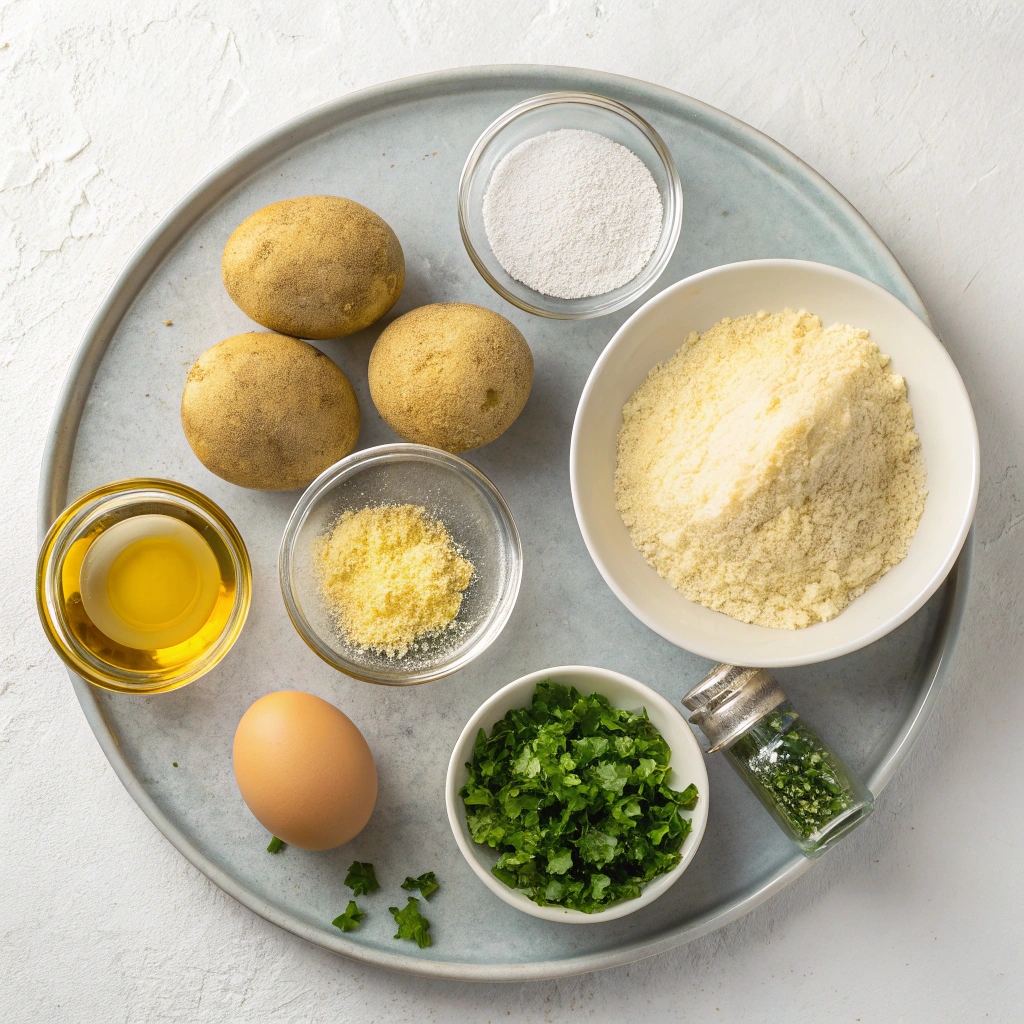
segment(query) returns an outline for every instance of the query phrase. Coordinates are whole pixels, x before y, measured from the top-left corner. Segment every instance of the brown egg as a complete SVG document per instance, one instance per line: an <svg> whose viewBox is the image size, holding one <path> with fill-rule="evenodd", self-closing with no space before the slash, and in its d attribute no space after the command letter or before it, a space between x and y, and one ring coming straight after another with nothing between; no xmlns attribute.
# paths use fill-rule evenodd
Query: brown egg
<svg viewBox="0 0 1024 1024"><path fill-rule="evenodd" d="M281 691L265 695L250 706L239 723L234 737L233 754L235 778L246 805L268 831L288 844L311 850L325 850L350 841L365 827L373 811L377 793L377 778L373 758L365 739L351 720L333 705L312 694L295 691Z"/></svg>

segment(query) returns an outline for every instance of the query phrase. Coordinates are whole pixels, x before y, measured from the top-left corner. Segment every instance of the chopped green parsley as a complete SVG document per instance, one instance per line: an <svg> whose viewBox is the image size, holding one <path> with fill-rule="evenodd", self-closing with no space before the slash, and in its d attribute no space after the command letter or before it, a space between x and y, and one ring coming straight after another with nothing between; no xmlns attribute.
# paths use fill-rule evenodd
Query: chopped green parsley
<svg viewBox="0 0 1024 1024"><path fill-rule="evenodd" d="M372 863L354 861L350 867L343 883L352 889L355 896L359 896L374 891L379 888Z"/></svg>
<svg viewBox="0 0 1024 1024"><path fill-rule="evenodd" d="M430 947L432 941L429 932L429 921L418 911L419 900L413 897L409 897L405 908L390 907L389 911L394 917L398 930L394 936L395 939L407 939L416 942L420 948Z"/></svg>
<svg viewBox="0 0 1024 1024"><path fill-rule="evenodd" d="M510 710L488 735L481 729L475 744L467 782L461 790L473 841L490 846L501 854L492 871L507 886L521 890L538 905L554 905L592 913L640 895L644 884L674 868L681 860L680 848L692 825L681 812L694 809L699 794L692 784L680 793L665 785L672 751L643 710L638 714L614 708L602 694L581 695L575 688L548 681L539 682L530 707Z"/></svg>
<svg viewBox="0 0 1024 1024"><path fill-rule="evenodd" d="M365 912L359 910L355 901L350 900L344 912L333 920L332 924L344 933L352 931L358 928L362 919L365 915Z"/></svg>
<svg viewBox="0 0 1024 1024"><path fill-rule="evenodd" d="M424 899L429 899L431 894L439 888L439 884L436 879L434 872L427 872L415 878L407 876L400 888L409 891L419 890Z"/></svg>

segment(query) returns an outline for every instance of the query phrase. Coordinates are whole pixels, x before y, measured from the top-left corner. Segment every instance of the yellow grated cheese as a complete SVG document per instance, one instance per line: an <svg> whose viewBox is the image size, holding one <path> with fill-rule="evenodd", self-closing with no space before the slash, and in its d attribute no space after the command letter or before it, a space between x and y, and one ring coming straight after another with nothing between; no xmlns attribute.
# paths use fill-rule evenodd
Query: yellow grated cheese
<svg viewBox="0 0 1024 1024"><path fill-rule="evenodd" d="M474 566L460 555L447 529L419 506L391 504L344 512L329 535L320 540L316 556L322 595L346 639L355 646L396 658L404 656L415 642L449 627L459 613L464 593L473 578Z"/></svg>

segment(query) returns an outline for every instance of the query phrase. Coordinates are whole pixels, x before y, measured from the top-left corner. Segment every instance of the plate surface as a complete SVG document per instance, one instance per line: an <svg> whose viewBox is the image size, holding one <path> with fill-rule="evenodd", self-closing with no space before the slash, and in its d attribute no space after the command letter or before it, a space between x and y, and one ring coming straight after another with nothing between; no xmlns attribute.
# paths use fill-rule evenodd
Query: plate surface
<svg viewBox="0 0 1024 1024"><path fill-rule="evenodd" d="M606 581L635 615L666 639L716 662L768 668L819 663L864 647L910 618L940 586L959 554L971 524L977 500L980 468L978 435L970 400L956 367L934 334L909 308L874 283L831 266L796 260L759 260L717 267L668 287L629 318L600 357L585 387L574 425L570 472L576 513L588 548ZM905 378L927 473L927 496L923 513L906 557L834 618L796 631L750 625L690 601L659 576L635 547L615 505L614 477L622 408L656 364L670 360L692 330L705 331L724 318L789 307L818 313L824 325L849 324L865 329L891 361L889 369Z"/></svg>
<svg viewBox="0 0 1024 1024"><path fill-rule="evenodd" d="M449 756L464 724L482 702L507 682L546 665L584 663L624 672L676 702L710 665L662 639L629 614L603 582L586 550L573 514L568 475L570 432L579 396L596 358L635 306L592 321L556 322L529 316L501 301L475 272L459 238L455 192L465 156L481 131L509 106L532 95L566 88L602 93L635 108L665 138L681 174L687 206L680 243L659 288L714 265L761 257L795 257L832 264L875 280L924 317L921 301L892 256L859 215L827 183L777 144L722 113L668 90L595 72L536 67L501 67L444 72L374 88L316 109L243 150L190 193L130 260L86 332L56 411L41 476L40 527L44 530L68 499L102 482L133 476L165 476L193 485L223 506L241 531L252 557L254 594L248 624L230 656L211 674L180 691L151 697L104 694L73 678L83 710L113 768L144 811L183 855L244 905L297 935L360 961L402 971L458 979L526 980L608 968L671 948L737 918L808 868L721 757L707 760L713 802L706 836L683 879L654 904L620 921L581 929L530 918L495 899L461 858L444 814L444 783ZM254 328L223 291L218 261L227 236L246 215L272 200L317 192L345 195L376 209L396 230L407 257L407 284L393 316L430 301L471 301L497 310L521 327L537 361L533 394L521 417L501 439L467 456L502 490L523 536L524 574L518 605L499 641L465 671L438 682L398 689L362 683L337 674L307 649L288 621L277 583L276 558L282 530L298 495L242 491L212 476L195 460L181 432L177 408L188 367L201 352L224 337ZM335 852L266 854L267 836L244 807L233 781L230 756L234 728L251 701L285 687L309 690L337 704L361 727L377 759L381 787L377 810L365 833ZM948 581L916 616L875 645L828 664L778 672L783 687L878 793L904 756L923 723L960 621L970 558L970 541ZM425 951L391 938L400 880L433 869L443 885L428 906L435 944ZM366 389L366 363L381 324L349 339L318 344L350 374L365 417L360 448L396 440L374 411ZM344 936L329 925L350 896L340 881L352 859L373 861L383 888L360 902L368 914L360 930Z"/></svg>

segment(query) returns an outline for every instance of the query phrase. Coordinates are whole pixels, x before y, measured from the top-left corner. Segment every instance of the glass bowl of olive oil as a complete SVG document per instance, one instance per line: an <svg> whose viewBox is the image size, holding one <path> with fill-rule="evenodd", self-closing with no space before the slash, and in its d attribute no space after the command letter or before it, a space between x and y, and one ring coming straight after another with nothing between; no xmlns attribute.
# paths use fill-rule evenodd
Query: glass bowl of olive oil
<svg viewBox="0 0 1024 1024"><path fill-rule="evenodd" d="M105 485L82 495L57 518L44 540L37 567L37 603L44 630L57 653L73 671L98 687L121 692L149 693L173 690L190 683L214 667L233 645L244 624L251 598L251 568L244 542L232 522L216 504L190 487L162 479L132 479Z"/></svg>

